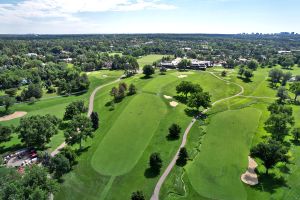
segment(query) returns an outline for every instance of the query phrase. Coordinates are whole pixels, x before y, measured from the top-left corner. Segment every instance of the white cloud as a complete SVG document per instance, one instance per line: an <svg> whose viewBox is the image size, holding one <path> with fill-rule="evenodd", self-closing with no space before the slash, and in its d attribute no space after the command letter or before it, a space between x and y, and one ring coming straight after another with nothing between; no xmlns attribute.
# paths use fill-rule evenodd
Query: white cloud
<svg viewBox="0 0 300 200"><path fill-rule="evenodd" d="M175 9L175 6L163 3L159 0L25 0L15 4L0 4L0 20L1 20L7 23L10 23L18 21L21 22L32 19L55 18L64 18L71 21L80 20L73 15L78 13L85 12L96 12L119 11L133 11L149 9L157 9L164 10Z"/></svg>

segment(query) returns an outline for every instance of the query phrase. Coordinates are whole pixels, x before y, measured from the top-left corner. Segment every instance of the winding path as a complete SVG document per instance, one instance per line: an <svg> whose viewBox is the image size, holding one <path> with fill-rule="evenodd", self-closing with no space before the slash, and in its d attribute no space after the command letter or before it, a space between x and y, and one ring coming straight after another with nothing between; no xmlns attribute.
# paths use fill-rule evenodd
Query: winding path
<svg viewBox="0 0 300 200"><path fill-rule="evenodd" d="M99 86L93 90L93 91L89 98L89 104L87 116L89 117L93 111L94 105L94 99L97 92L101 89L112 84L119 82L123 76L121 76L121 77L113 81L103 85ZM60 150L66 146L66 142L63 142L62 144L58 146L55 150L51 152L51 156L53 157L58 154Z"/></svg>
<svg viewBox="0 0 300 200"><path fill-rule="evenodd" d="M191 123L188 126L184 133L181 144L175 155L170 163L160 178L155 187L154 191L152 195L151 200L159 200L159 193L163 183L175 165L178 158L179 153L180 149L184 147L186 145L187 137L190 131L197 119L197 117L193 119L192 119ZM236 85L241 88L240 92L232 96L215 101L212 105L213 106L216 104L229 99L234 98L243 94L244 92L244 88L240 85L236 83L229 81L223 79L219 77L212 72L209 72L211 75L225 82L230 83ZM202 112L205 113L210 109L207 109Z"/></svg>

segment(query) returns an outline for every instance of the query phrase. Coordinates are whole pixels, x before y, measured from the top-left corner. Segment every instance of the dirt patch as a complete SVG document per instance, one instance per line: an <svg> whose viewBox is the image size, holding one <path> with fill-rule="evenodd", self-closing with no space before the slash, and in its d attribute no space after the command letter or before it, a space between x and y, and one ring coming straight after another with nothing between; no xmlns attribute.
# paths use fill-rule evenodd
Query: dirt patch
<svg viewBox="0 0 300 200"><path fill-rule="evenodd" d="M178 78L186 78L188 76L186 75L179 75Z"/></svg>
<svg viewBox="0 0 300 200"><path fill-rule="evenodd" d="M163 95L165 99L172 99L172 97L171 96Z"/></svg>
<svg viewBox="0 0 300 200"><path fill-rule="evenodd" d="M179 103L175 101L171 101L173 102L170 102L170 104L172 107L176 107L178 104Z"/></svg>
<svg viewBox="0 0 300 200"><path fill-rule="evenodd" d="M248 157L248 168L246 172L245 173L241 175L241 180L246 184L250 185L254 186L252 185L257 185L258 183L258 178L256 173L255 172L255 168L258 166L254 159L252 159L249 155Z"/></svg>
<svg viewBox="0 0 300 200"><path fill-rule="evenodd" d="M28 112L17 111L12 114L1 117L0 118L0 122L3 121L8 121L13 119L22 117L26 115L27 113Z"/></svg>

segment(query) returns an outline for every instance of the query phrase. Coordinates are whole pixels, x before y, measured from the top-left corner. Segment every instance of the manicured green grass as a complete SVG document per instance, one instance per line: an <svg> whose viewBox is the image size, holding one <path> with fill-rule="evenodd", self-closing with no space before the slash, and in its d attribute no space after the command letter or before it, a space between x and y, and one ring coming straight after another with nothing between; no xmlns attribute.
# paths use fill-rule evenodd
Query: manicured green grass
<svg viewBox="0 0 300 200"><path fill-rule="evenodd" d="M215 115L211 120L207 128L207 133L202 145L201 151L194 161L188 164L186 168L187 173L193 187L201 196L207 197L213 199L226 199L231 200L236 199L238 200L247 199L247 194L239 177L247 169L248 161L249 149L251 145L253 135L257 127L260 114L259 110L248 108L235 111L228 111Z"/></svg>
<svg viewBox="0 0 300 200"><path fill-rule="evenodd" d="M17 111L25 111L29 113L25 117L36 115L42 115L51 114L56 116L62 118L65 111L65 107L71 102L77 100L84 100L87 105L90 94L93 90L98 86L112 81L116 79L121 76L122 72L120 71L114 71L114 72L105 70L97 72L97 76L92 74L88 76L91 82L89 89L86 93L76 95L72 95L68 97L62 97L58 96L53 98L48 98L42 99L38 101L32 105L26 103L16 104L10 109ZM0 145L1 152L4 152L10 149L19 144L20 144L20 140L18 139L16 134L13 134L11 141L4 143ZM54 136L49 145L50 150L54 149L64 141L63 134L59 134ZM9 126L12 125L16 126L19 124L20 118L19 118L8 121L0 122L1 125L5 125ZM109 74L109 77L103 77L102 74Z"/></svg>
<svg viewBox="0 0 300 200"><path fill-rule="evenodd" d="M151 55L144 56L138 59L137 60L140 67L141 68L142 68L146 65L152 65L153 63L154 62L159 60L163 58L162 57L166 56L165 55L153 54L149 54Z"/></svg>
<svg viewBox="0 0 300 200"><path fill-rule="evenodd" d="M129 199L132 192L137 190L141 190L146 194L147 200L151 195L159 176L153 177L147 172L150 153L160 152L163 162L163 171L174 155L180 143L180 140L172 141L167 141L168 127L174 122L179 124L182 128L182 133L192 118L186 115L184 110L186 106L180 103L175 109L168 104L171 100L167 100L162 96L165 94L172 96L176 95L175 88L178 83L183 80L174 75L175 71L171 71L164 75L153 75L153 78L147 79L140 79L143 75L137 76L123 80L128 83L133 83L138 87L138 92L135 96L127 97L120 103L116 104L115 111L110 111L105 105L112 98L108 95L111 87L104 88L96 95L95 104L95 110L100 114L100 128L93 139L87 141L84 145L89 147L87 152L80 157L79 163L71 173L66 176L62 189L56 196L57 199L79 199L83 198L90 199ZM238 89L232 85L224 85L223 82L206 73L189 72L193 76L186 78L194 82L201 80L203 88L209 90L214 87L225 87L232 88L233 92ZM219 94L221 90L213 90L211 94L215 98L229 96L228 92ZM160 108L164 110L162 114Z"/></svg>
<svg viewBox="0 0 300 200"><path fill-rule="evenodd" d="M140 94L135 96L115 121L115 123L111 124L111 128L98 147L92 159L92 166L100 173L104 175L118 176L130 171L139 160L150 141L155 131L158 127L160 121L166 113L166 106L158 96L147 94Z"/></svg>

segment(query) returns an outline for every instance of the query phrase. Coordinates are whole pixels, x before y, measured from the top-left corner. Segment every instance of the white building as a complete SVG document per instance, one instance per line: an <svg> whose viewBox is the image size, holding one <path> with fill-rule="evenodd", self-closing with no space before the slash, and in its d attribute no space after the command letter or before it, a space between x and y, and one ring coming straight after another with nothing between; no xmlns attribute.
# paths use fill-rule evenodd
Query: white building
<svg viewBox="0 0 300 200"><path fill-rule="evenodd" d="M171 61L165 61L160 63L161 67L170 68L176 68L182 59L183 58L179 58L179 57Z"/></svg>

